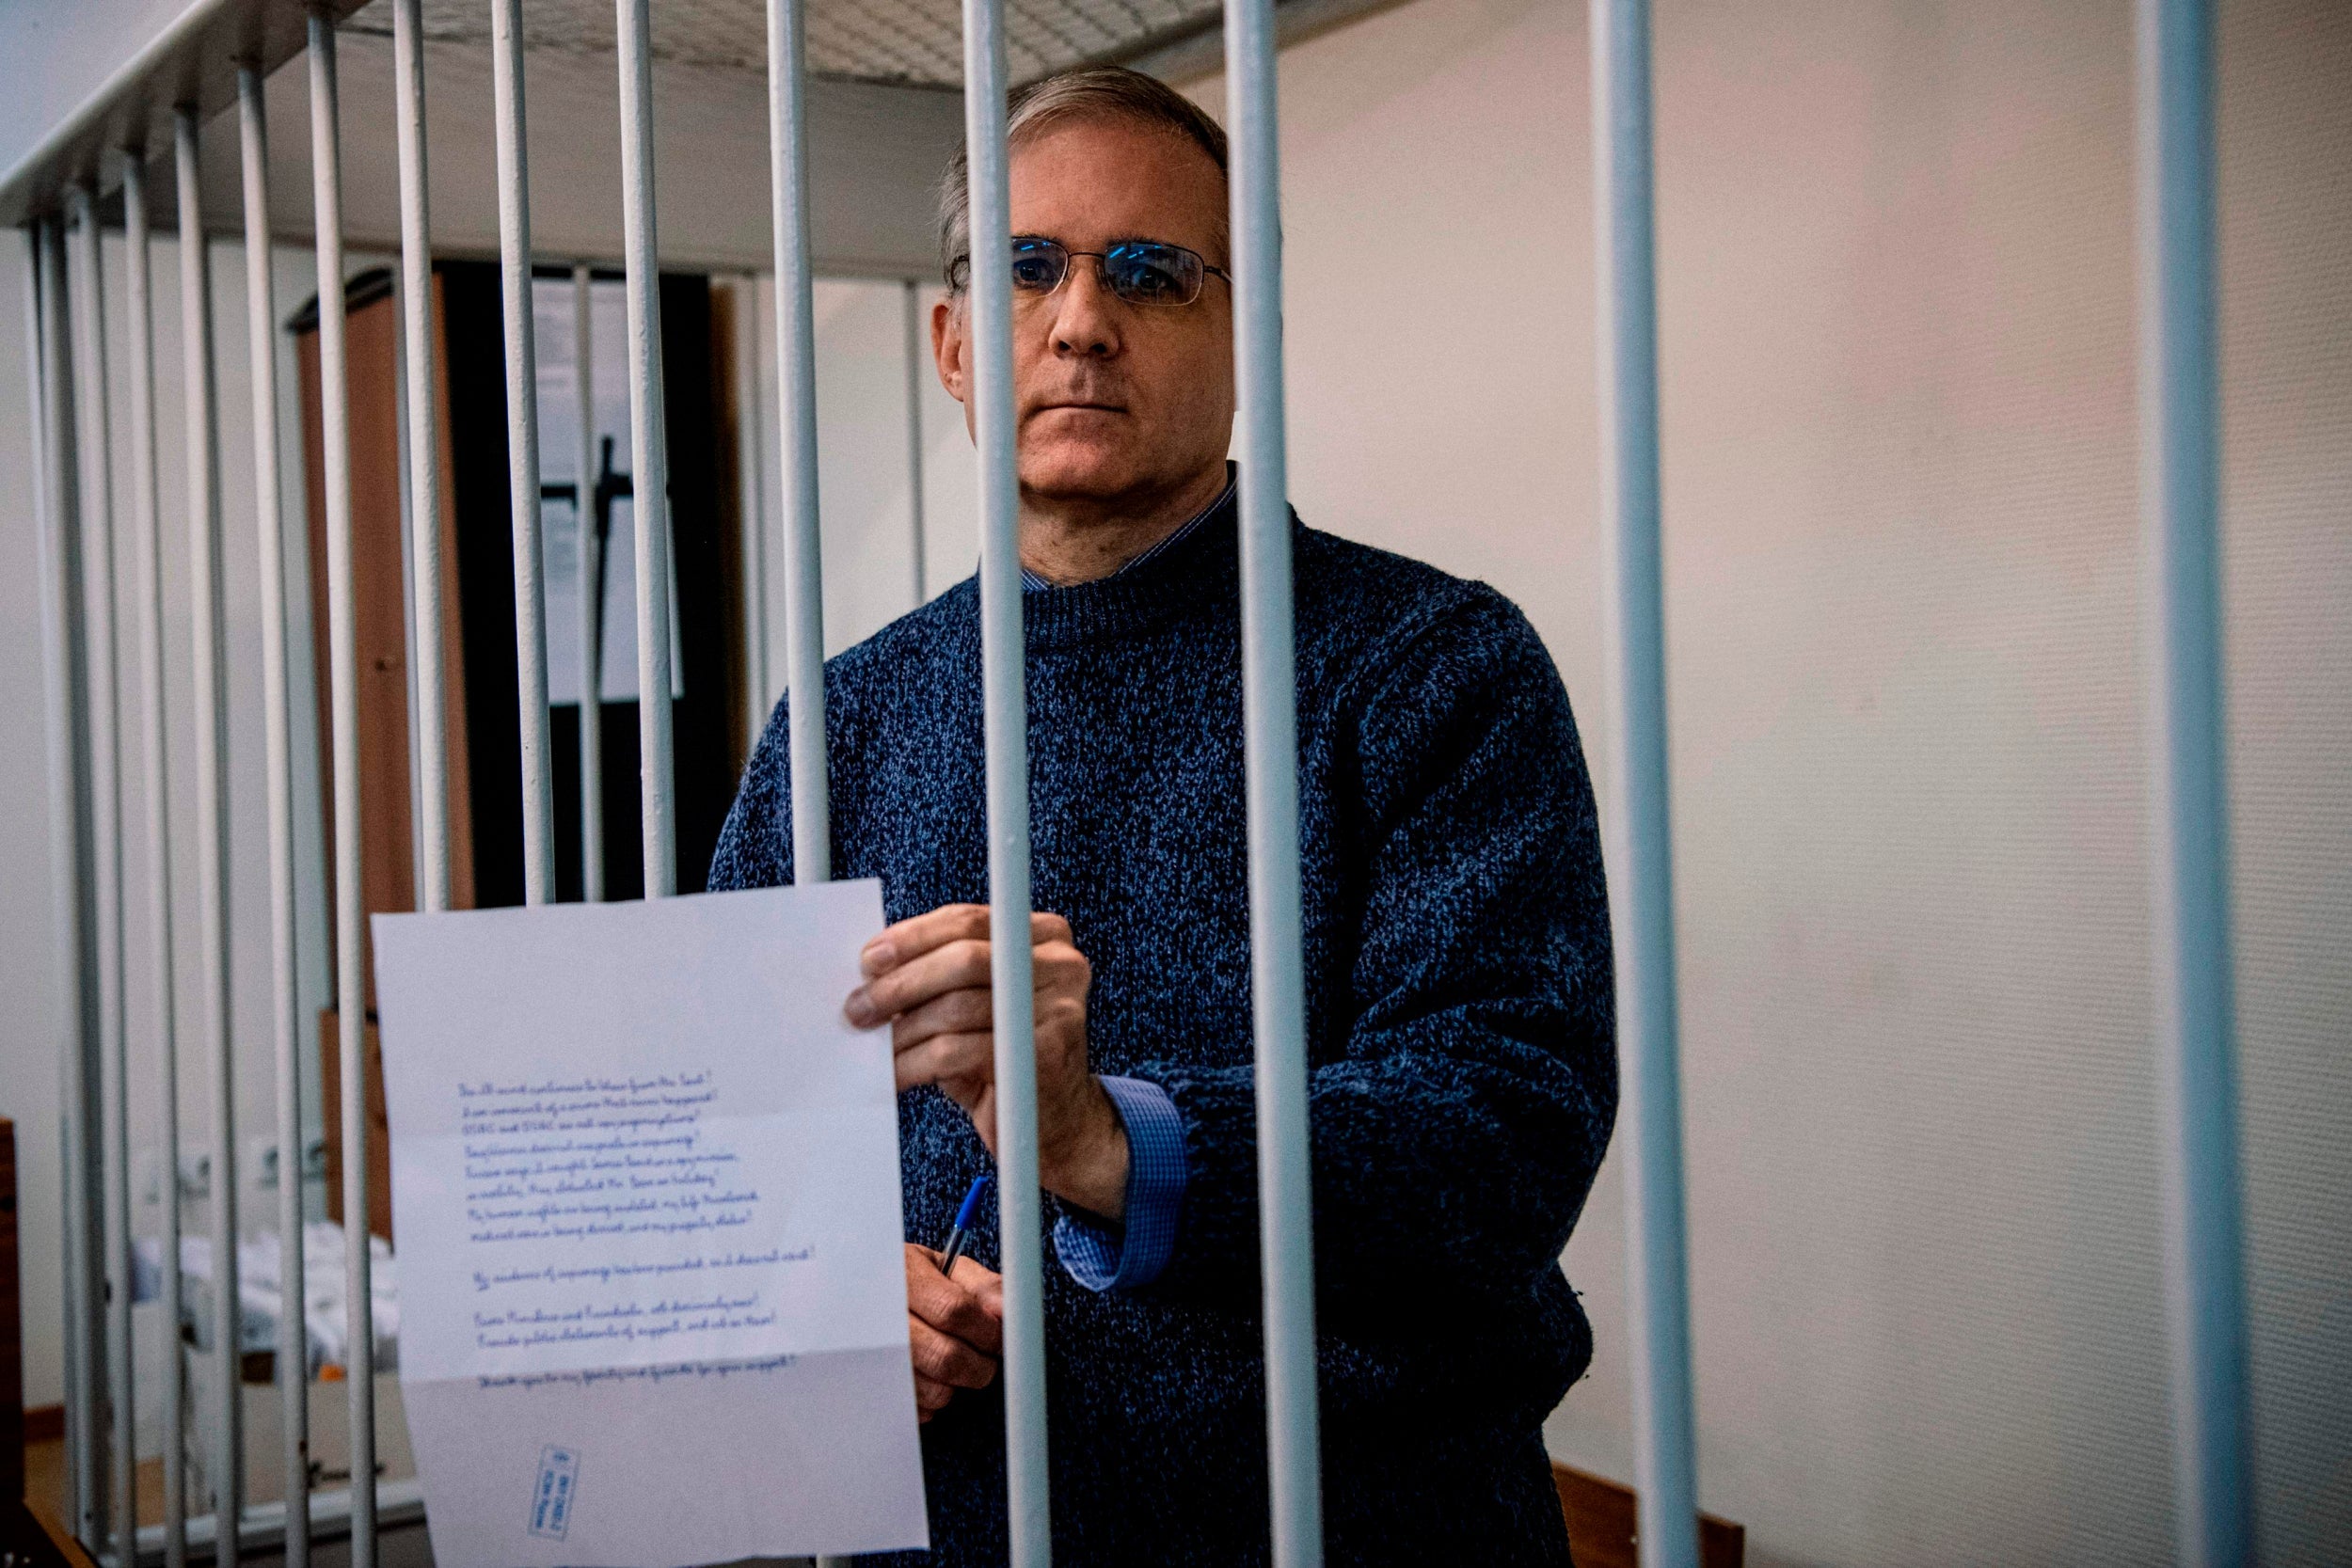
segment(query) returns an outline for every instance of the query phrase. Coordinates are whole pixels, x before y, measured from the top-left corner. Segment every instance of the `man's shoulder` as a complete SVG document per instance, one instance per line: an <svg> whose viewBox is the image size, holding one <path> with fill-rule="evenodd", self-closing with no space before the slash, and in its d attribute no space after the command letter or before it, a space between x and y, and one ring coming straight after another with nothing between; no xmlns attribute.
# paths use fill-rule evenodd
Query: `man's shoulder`
<svg viewBox="0 0 2352 1568"><path fill-rule="evenodd" d="M828 694L875 689L878 684L895 684L938 661L973 657L977 648L976 584L969 578L918 606L826 661Z"/></svg>
<svg viewBox="0 0 2352 1568"><path fill-rule="evenodd" d="M1361 670L1392 663L1410 649L1435 640L1460 646L1460 653L1517 658L1532 653L1544 657L1541 642L1518 608L1502 593L1484 581L1456 576L1424 561L1301 525L1295 556L1296 605L1302 653L1310 642L1321 643L1327 654Z"/></svg>

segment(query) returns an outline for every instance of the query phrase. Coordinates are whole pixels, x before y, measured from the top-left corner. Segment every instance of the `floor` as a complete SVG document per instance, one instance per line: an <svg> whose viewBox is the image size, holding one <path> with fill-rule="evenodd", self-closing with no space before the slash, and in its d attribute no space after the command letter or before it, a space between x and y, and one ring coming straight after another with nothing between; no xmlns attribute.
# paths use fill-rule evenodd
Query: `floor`
<svg viewBox="0 0 2352 1568"><path fill-rule="evenodd" d="M1581 1568L1633 1568L1633 1495L1618 1485L1555 1465L1555 1474ZM90 1560L71 1544L66 1529L66 1469L63 1439L53 1438L26 1445L26 1504L72 1568L91 1568ZM434 1560L425 1526L420 1524L385 1529L379 1539L379 1568L431 1568ZM1712 1518L1702 1521L1702 1560L1707 1568L1736 1568L1742 1557L1742 1530ZM162 1461L158 1458L140 1463L138 1480L139 1523L160 1523L162 1513ZM317 1542L310 1558L317 1568L349 1568L347 1541ZM243 1561L269 1568L284 1560L279 1553L246 1554ZM793 1568L804 1559L740 1564L735 1568Z"/></svg>
<svg viewBox="0 0 2352 1568"><path fill-rule="evenodd" d="M63 1439L53 1438L26 1445L26 1506L72 1568L94 1568L90 1559L72 1542L67 1528L66 1462ZM379 1537L379 1568L432 1568L433 1557L423 1524L386 1528ZM139 1524L160 1524L163 1501L161 1457L140 1463L138 1479ZM315 1542L310 1560L315 1568L347 1568L351 1560L347 1540ZM274 1568L284 1561L281 1552L244 1553L242 1561L259 1568Z"/></svg>

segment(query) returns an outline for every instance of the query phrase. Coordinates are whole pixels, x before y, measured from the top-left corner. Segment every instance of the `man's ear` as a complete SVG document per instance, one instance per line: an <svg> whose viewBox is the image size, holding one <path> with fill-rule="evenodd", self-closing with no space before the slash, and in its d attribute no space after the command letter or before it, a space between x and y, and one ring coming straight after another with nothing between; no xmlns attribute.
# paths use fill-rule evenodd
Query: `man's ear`
<svg viewBox="0 0 2352 1568"><path fill-rule="evenodd" d="M936 371L943 388L961 404L966 402L965 339L965 314L961 294L941 297L932 306L930 326Z"/></svg>

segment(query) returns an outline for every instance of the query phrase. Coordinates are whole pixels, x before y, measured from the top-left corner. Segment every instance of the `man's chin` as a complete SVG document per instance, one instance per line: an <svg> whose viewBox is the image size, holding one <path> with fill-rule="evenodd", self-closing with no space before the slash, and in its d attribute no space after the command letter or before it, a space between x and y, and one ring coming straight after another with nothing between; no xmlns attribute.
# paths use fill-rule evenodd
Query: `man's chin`
<svg viewBox="0 0 2352 1568"><path fill-rule="evenodd" d="M1037 499L1073 503L1111 503L1151 486L1151 477L1127 454L1061 450L1043 452L1025 452L1019 465L1022 490Z"/></svg>

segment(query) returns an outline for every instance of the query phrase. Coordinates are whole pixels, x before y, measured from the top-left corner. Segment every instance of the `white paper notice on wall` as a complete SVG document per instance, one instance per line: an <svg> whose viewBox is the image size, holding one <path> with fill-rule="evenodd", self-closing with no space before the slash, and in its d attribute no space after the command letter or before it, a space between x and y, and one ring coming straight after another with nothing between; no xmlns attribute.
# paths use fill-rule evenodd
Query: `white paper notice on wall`
<svg viewBox="0 0 2352 1568"><path fill-rule="evenodd" d="M443 1568L624 1568L922 1547L928 1541L905 1314L896 1103L887 1034L852 1030L841 1015L862 944L883 925L878 882L859 881L619 903L374 917L374 942L402 1289L402 1382L437 1563Z"/></svg>

